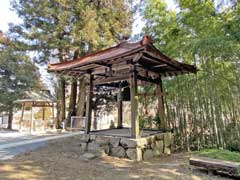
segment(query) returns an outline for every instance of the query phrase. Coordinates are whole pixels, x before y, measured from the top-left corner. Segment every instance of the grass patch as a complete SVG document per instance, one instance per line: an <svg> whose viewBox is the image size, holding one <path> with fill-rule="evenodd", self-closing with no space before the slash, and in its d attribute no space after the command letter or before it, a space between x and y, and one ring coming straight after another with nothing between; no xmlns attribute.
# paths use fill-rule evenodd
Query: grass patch
<svg viewBox="0 0 240 180"><path fill-rule="evenodd" d="M240 163L240 153L236 152L228 151L230 150L214 149L206 149L202 150L196 153L198 154L198 155L211 158L216 159L223 160L227 161L238 162Z"/></svg>

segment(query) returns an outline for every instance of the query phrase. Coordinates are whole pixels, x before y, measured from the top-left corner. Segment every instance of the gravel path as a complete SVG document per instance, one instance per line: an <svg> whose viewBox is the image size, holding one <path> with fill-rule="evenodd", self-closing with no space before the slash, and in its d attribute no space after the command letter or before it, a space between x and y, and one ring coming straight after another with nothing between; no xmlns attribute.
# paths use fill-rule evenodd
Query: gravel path
<svg viewBox="0 0 240 180"><path fill-rule="evenodd" d="M0 145L6 144L14 142L20 142L18 141L28 140L41 137L42 136L44 135L39 136L41 135L36 136L38 135L32 135L28 133L23 133L16 131L12 131L0 130Z"/></svg>
<svg viewBox="0 0 240 180"><path fill-rule="evenodd" d="M46 140L47 141L55 139L60 139L64 137L66 137L73 136L82 132L69 133L59 134L50 134L36 135L24 134L17 132L12 131L14 132L9 131L11 132L1 132L0 135L0 160L5 160L14 158L17 155L30 152L39 148L46 144Z"/></svg>
<svg viewBox="0 0 240 180"><path fill-rule="evenodd" d="M135 162L128 160L110 157L108 156L86 161L80 158L83 153L80 151L79 142L79 136L75 136L70 138L66 138L59 140L52 141L36 150L18 156L11 160L0 161L0 179L4 180L60 180L131 180L135 179L142 180L227 180L227 177L213 176L197 170L191 170L188 163L189 154L176 154L169 156L156 158L149 161Z"/></svg>
<svg viewBox="0 0 240 180"><path fill-rule="evenodd" d="M17 155L27 153L37 149L45 145L47 143L43 142L36 142L38 143L34 143L20 146L9 148L0 149L0 160L5 160L14 158Z"/></svg>

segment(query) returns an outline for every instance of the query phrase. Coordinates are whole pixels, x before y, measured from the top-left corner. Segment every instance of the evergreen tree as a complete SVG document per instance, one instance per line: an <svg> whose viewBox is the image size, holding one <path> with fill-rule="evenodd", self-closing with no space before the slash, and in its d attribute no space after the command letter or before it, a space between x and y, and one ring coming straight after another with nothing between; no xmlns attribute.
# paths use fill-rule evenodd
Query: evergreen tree
<svg viewBox="0 0 240 180"><path fill-rule="evenodd" d="M37 67L31 62L29 57L23 53L15 50L9 43L10 42L5 36L1 35L0 40L0 97L0 112L8 112L9 117L8 120L8 129L12 129L12 121L13 115L14 101L22 97L25 91L32 89L39 85L39 73Z"/></svg>
<svg viewBox="0 0 240 180"><path fill-rule="evenodd" d="M73 59L74 52L80 49L80 55L101 49L104 47L112 45L118 41L123 36L128 36L130 32L132 16L132 11L131 2L127 0L114 0L110 1L106 0L102 1L98 0L94 1L84 0L44 0L40 1L36 0L22 0L18 1L12 1L13 8L14 8L19 16L24 21L21 24L12 26L10 29L11 35L19 40L20 47L24 49L33 50L38 52L37 60L40 62L49 62L50 59L56 59L61 62ZM65 120L65 92L66 80L63 76L59 78L57 94L58 100L58 122ZM75 92L77 83L73 80L72 85L72 92L70 96ZM75 94L69 106L74 106L76 99L76 95ZM84 106L84 102L80 102L81 106ZM85 91L83 88L81 91Z"/></svg>

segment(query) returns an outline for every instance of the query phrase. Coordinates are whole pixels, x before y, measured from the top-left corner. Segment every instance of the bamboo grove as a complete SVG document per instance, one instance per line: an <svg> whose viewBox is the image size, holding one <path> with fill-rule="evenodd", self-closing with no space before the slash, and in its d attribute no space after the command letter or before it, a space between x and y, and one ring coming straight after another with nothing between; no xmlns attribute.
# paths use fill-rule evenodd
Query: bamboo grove
<svg viewBox="0 0 240 180"><path fill-rule="evenodd" d="M183 1L181 0L175 1L177 8L173 10L169 9L164 1L158 0L151 0L145 1L143 11L146 26L144 32L152 35L157 42L155 44L160 50L176 59L196 65L199 70L197 74L165 79L164 82L164 89L168 94L165 98L165 103L168 127L174 129L176 145L176 150L194 150L206 147L217 147L240 151L240 147L239 143L240 137L240 78L239 43L240 38L239 33L240 15L240 3L231 1L217 3L209 0L201 1Z"/></svg>
<svg viewBox="0 0 240 180"><path fill-rule="evenodd" d="M240 3L235 0L174 0L175 8L170 8L166 0L142 0L139 7L145 26L141 34L148 33L154 40L154 45L168 56L187 63L196 65L199 71L196 75L189 75L163 79L164 90L168 93L164 96L167 126L175 131L176 150L193 150L208 147L217 147L240 151L240 59ZM133 14L136 10L131 0L114 1L62 0L45 0L40 2L35 0L24 0L18 1L12 0L12 6L18 15L22 19L22 23L9 26L8 37L14 41L15 48L19 51L28 52L37 52L34 62L46 65L50 60L60 62L75 58L91 52L99 50L112 45L130 35L133 18ZM62 77L57 79L56 94L58 98L58 123L66 119L70 119L71 114L66 115L66 111L71 112L75 110L77 115L83 114L86 89L84 77L77 82L73 79L67 79ZM66 108L66 88L68 83L71 83L70 102ZM145 107L152 109L153 100L145 100ZM156 125L162 119L155 118ZM149 87L145 90L150 91L154 88ZM141 127L145 126L142 122ZM112 2L109 6L108 2Z"/></svg>

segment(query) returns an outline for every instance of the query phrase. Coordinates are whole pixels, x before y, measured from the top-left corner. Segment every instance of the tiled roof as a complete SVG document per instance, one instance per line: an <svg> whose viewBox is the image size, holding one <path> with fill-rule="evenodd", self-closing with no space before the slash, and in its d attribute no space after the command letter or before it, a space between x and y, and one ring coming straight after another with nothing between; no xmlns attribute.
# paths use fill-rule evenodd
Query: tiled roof
<svg viewBox="0 0 240 180"><path fill-rule="evenodd" d="M195 73L197 70L195 66L190 65L179 62L172 59L161 53L157 48L153 46L153 42L151 38L149 36L145 35L142 40L139 41L134 43L131 43L127 41L122 42L116 46L105 49L76 59L64 62L57 63L53 64L48 64L48 71L51 72L58 72L71 70L73 68L81 67L86 65L95 64L102 62L106 62L110 59L112 63L113 61L126 56L133 55L140 52L145 53L146 53L151 56L155 56L152 58L157 58L159 61L159 63L167 64L168 67L164 68L167 70L172 67L176 68L179 72L181 71L186 73L187 72L191 72ZM143 61L143 65L144 67L144 63L148 63Z"/></svg>

